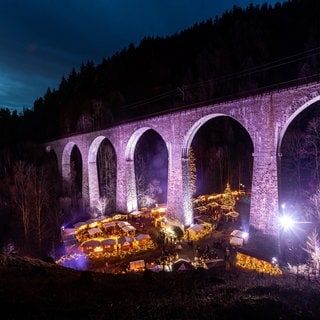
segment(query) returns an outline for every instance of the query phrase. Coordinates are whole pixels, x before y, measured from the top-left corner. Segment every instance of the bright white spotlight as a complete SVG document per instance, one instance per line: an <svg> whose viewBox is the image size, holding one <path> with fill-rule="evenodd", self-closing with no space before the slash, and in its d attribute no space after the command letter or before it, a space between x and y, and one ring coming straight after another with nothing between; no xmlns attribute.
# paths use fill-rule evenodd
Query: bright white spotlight
<svg viewBox="0 0 320 320"><path fill-rule="evenodd" d="M282 215L280 218L280 224L282 228L286 231L293 228L294 224L294 220L290 216L286 215Z"/></svg>

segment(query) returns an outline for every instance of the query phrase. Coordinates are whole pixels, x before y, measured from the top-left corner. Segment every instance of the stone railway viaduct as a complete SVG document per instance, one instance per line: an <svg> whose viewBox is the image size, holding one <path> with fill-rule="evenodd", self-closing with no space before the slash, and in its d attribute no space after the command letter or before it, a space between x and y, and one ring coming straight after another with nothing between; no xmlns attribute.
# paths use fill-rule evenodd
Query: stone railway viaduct
<svg viewBox="0 0 320 320"><path fill-rule="evenodd" d="M99 189L97 173L97 153L100 145L104 139L108 139L115 149L117 174L116 183L116 210L120 212L131 212L138 209L135 180L134 161L134 153L138 140L147 130L152 129L158 133L165 142L168 152L168 170L167 211L177 218L187 226L193 222L192 204L188 188L188 152L193 138L201 126L212 118L219 117L231 117L241 124L251 138L253 147L253 173L251 191L252 190L249 225L267 235L277 235L278 231L277 217L279 213L278 192L278 166L280 155L281 142L286 130L294 118L305 109L316 103L320 100L320 83L316 82L302 85L219 103L210 104L146 118L142 120L134 121L101 130L83 134L75 135L48 142L46 146L47 150L53 150L57 156L59 169L64 182L70 179L70 161L72 149L77 146L81 154L82 160L82 197L89 208L94 208L99 198Z"/></svg>

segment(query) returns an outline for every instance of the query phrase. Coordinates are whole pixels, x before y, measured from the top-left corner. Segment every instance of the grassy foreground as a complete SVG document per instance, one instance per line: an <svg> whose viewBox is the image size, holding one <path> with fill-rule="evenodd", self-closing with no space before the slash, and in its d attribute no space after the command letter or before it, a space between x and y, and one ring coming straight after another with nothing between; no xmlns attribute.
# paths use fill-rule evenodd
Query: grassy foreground
<svg viewBox="0 0 320 320"><path fill-rule="evenodd" d="M276 277L233 269L227 271L207 270L184 271L179 273L156 273L146 272L138 274L118 274L118 275L79 271L61 267L54 264L24 257L0 255L0 303L2 315L6 315L5 319L140 319L256 319L319 319L320 311L320 286L318 282L287 275Z"/></svg>

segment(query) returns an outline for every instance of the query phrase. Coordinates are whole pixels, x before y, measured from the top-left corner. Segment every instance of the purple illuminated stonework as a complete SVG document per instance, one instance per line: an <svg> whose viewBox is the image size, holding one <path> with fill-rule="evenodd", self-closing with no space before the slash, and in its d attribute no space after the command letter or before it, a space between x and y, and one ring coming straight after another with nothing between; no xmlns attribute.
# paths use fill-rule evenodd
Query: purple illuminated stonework
<svg viewBox="0 0 320 320"><path fill-rule="evenodd" d="M211 119L218 117L230 117L237 121L247 132L252 141L253 149L253 174L251 190L250 225L265 234L276 235L278 231L277 217L278 213L278 164L280 153L281 142L288 126L297 115L310 105L320 100L320 83L313 83L303 86L276 91L222 103L212 104L128 123L103 130L70 137L53 141L45 146L56 153L62 178L67 185L70 176L70 156L73 148L77 146L80 151L82 159L82 195L84 203L89 211L96 206L99 199L99 188L97 176L97 153L100 145L105 138L115 147L117 176L116 183L116 210L120 212L129 212L137 210L138 206L136 185L135 178L134 153L137 143L144 132L151 129L158 133L166 144L168 156L167 211L170 215L177 218L186 226L190 225L193 221L192 203L188 183L188 152L193 138L201 126Z"/></svg>

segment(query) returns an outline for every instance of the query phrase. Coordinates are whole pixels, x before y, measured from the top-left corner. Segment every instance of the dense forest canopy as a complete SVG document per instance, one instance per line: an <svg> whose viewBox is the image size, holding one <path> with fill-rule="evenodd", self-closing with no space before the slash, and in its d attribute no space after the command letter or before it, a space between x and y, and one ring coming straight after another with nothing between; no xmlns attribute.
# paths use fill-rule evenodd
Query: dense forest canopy
<svg viewBox="0 0 320 320"><path fill-rule="evenodd" d="M47 92L35 101L33 110L24 110L22 115L12 114L7 110L0 110L0 125L1 129L12 133L8 139L1 135L0 145L18 141L22 139L46 140L73 133L104 128L134 118L181 107L185 108L193 104L229 98L233 96L251 94L261 90L267 90L272 86L289 86L294 81L309 81L318 77L320 66L320 24L318 16L320 5L318 0L293 0L282 4L278 3L273 7L267 4L259 5L249 5L245 10L235 6L219 18L203 22L172 36L163 38L144 38L136 48L133 44L96 65L92 61L85 62L79 67L79 71L72 69L67 76L63 76L57 89L48 88Z"/></svg>

